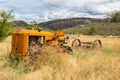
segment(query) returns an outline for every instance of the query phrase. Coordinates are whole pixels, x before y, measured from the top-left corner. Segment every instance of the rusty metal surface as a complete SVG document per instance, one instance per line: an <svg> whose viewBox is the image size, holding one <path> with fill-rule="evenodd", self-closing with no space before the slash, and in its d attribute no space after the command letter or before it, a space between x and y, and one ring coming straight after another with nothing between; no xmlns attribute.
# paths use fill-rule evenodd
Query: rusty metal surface
<svg viewBox="0 0 120 80"><path fill-rule="evenodd" d="M94 42L83 42L79 40L81 39L75 39L72 41L72 45L70 46L77 48L96 48L97 47L102 48L102 44L101 40L97 40L99 39L92 41Z"/></svg>

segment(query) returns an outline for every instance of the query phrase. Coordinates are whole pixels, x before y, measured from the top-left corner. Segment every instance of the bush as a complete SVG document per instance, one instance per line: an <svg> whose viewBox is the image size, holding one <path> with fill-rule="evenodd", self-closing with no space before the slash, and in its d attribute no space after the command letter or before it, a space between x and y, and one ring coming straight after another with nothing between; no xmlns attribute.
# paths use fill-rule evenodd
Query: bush
<svg viewBox="0 0 120 80"><path fill-rule="evenodd" d="M35 25L33 25L25 27L30 30L35 29L33 30L38 30L39 27Z"/></svg>
<svg viewBox="0 0 120 80"><path fill-rule="evenodd" d="M0 42L2 40L6 37L10 35L11 35L12 31L13 33L14 28L9 27L5 27L1 30L0 28Z"/></svg>
<svg viewBox="0 0 120 80"><path fill-rule="evenodd" d="M92 34L96 33L96 31L95 27L91 27L88 34L90 35L94 35Z"/></svg>
<svg viewBox="0 0 120 80"><path fill-rule="evenodd" d="M12 25L8 25L9 21L12 21L14 19L14 15L12 15L13 10L12 12L12 10L8 12L7 12L3 10L0 12L0 40L2 40L9 35L10 35L13 30L14 29L10 26Z"/></svg>
<svg viewBox="0 0 120 80"><path fill-rule="evenodd" d="M110 20L113 22L120 22L120 11L116 12L110 16L113 18Z"/></svg>
<svg viewBox="0 0 120 80"><path fill-rule="evenodd" d="M38 26L37 22L34 21L30 23L30 26L25 27L30 30L35 29L33 30L38 30L39 26Z"/></svg>

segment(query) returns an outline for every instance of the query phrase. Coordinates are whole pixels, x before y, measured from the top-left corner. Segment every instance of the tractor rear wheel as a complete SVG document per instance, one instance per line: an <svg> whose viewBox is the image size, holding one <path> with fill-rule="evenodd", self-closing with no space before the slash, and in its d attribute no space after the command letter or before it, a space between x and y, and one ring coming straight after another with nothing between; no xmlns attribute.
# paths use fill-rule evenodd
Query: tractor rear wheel
<svg viewBox="0 0 120 80"><path fill-rule="evenodd" d="M95 40L94 43L94 47L97 47L102 48L102 44L101 40Z"/></svg>
<svg viewBox="0 0 120 80"><path fill-rule="evenodd" d="M72 42L72 48L79 49L81 46L81 41L78 39L74 39Z"/></svg>

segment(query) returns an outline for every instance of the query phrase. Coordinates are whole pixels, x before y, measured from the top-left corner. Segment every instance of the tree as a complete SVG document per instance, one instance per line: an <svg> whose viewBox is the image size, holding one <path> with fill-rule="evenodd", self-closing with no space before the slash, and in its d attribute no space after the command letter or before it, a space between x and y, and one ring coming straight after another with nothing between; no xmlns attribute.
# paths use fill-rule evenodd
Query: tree
<svg viewBox="0 0 120 80"><path fill-rule="evenodd" d="M90 35L94 35L95 32L96 34L96 28L95 27L91 27L88 34Z"/></svg>
<svg viewBox="0 0 120 80"><path fill-rule="evenodd" d="M36 21L32 21L34 22L30 22L30 26L26 27L28 28L26 29L33 30L31 29L38 30L39 26Z"/></svg>
<svg viewBox="0 0 120 80"><path fill-rule="evenodd" d="M3 9L0 13L0 40L8 35L10 31L9 29L11 29L7 26L8 24L8 22L12 21L14 19L14 15L12 15L13 11L14 10L9 10L11 11L7 12L4 10Z"/></svg>
<svg viewBox="0 0 120 80"><path fill-rule="evenodd" d="M120 11L117 11L113 12L108 14L110 15L107 15L109 19L110 17L111 21L112 22L120 22Z"/></svg>

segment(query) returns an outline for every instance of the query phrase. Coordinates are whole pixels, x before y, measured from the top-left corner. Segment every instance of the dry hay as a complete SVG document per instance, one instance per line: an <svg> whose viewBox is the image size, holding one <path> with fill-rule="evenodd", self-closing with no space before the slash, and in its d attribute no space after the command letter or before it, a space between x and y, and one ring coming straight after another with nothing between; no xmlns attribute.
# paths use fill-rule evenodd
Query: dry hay
<svg viewBox="0 0 120 80"><path fill-rule="evenodd" d="M61 64L65 62L68 58L69 57L68 53L64 50L65 49L60 47L60 46L45 46L41 47L39 52L33 54L29 59L27 57L28 60L25 61L28 62L32 67L32 71L36 70L42 66L40 65L47 65L45 64L53 66L54 64L58 65L56 64Z"/></svg>

